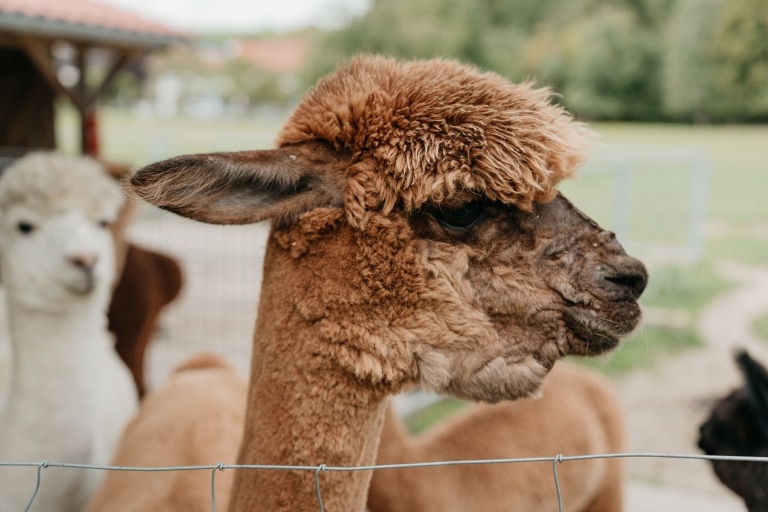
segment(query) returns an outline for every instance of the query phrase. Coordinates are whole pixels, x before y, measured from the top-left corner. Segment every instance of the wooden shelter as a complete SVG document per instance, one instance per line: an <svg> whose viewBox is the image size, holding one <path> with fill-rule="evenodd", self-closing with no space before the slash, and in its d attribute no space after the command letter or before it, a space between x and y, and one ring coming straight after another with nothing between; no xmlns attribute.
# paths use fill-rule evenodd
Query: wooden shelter
<svg viewBox="0 0 768 512"><path fill-rule="evenodd" d="M81 124L81 149L83 153L98 156L98 137L96 121L96 106L99 98L120 70L151 52L190 40L187 35L123 10L92 0L0 0L0 133L0 157L17 157L33 148L56 148L54 102L59 96L68 99L79 113Z"/></svg>

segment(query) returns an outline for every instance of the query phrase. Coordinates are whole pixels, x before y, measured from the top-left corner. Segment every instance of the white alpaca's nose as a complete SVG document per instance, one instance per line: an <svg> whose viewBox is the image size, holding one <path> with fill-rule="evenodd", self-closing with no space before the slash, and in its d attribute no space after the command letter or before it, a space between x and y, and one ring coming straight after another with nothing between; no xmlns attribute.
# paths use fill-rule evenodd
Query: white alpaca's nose
<svg viewBox="0 0 768 512"><path fill-rule="evenodd" d="M92 273L93 270L98 260L98 255L94 253L79 253L81 254L70 255L68 259L71 264L76 267L84 271L88 274Z"/></svg>

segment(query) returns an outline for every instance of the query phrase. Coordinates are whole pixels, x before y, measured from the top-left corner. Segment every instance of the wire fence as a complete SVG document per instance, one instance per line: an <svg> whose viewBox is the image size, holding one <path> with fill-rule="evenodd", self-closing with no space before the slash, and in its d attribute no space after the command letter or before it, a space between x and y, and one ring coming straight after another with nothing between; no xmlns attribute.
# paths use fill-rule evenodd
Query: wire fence
<svg viewBox="0 0 768 512"><path fill-rule="evenodd" d="M150 388L159 387L173 368L191 353L212 348L224 355L242 374L247 374L254 314L258 301L258 285L261 279L261 266L268 225L226 227L202 225L153 210L131 227L135 240L149 247L169 253L184 264L186 282L182 295L165 314L162 329L151 347L150 370ZM313 473L318 509L323 512L322 477L323 473L452 466L527 463L552 463L552 492L556 494L560 512L564 507L558 476L558 466L569 461L609 458L725 460L768 463L768 457L711 456L696 454L640 453L610 454L580 455L503 459L469 460L347 467L329 466L323 463L314 466L214 464L210 465L151 467L101 466L50 461L30 462L0 462L0 467L35 467L37 480L25 511L30 510L40 489L45 486L44 469L51 467L103 471L164 472L181 471L210 471L210 510L216 511L216 476L221 470L304 471ZM680 216L661 211L668 218L688 219L681 231L686 235L671 237L673 241L688 240L688 249L697 256L701 253L700 230L702 205L705 197L708 159L697 154L690 158L674 162L679 182L677 189L670 187L668 167L646 169L648 162L622 166L606 165L610 170L596 169L586 173L600 180L605 175L616 179L605 183L615 186L615 192L606 194L606 222L631 240L636 233L643 234L644 225L636 226L630 205L648 203L627 195L647 192L658 200L657 188L643 182L664 173L663 190L675 195L671 205L680 204L680 197L690 195L690 205ZM402 404L399 410L405 414L435 399L426 395ZM583 180L587 189L595 188L588 177ZM660 223L648 221L656 234ZM591 198L577 203L595 204ZM691 190L690 194L681 194L678 190ZM211 340L217 340L215 348L211 346ZM645 209L641 218L649 217Z"/></svg>
<svg viewBox="0 0 768 512"><path fill-rule="evenodd" d="M559 512L564 512L563 498L560 487L557 468L559 464L574 461L615 458L655 458L768 463L768 457L742 456L725 456L693 454L645 453L611 453L607 454L567 455L559 454L547 457L459 460L363 466L329 466L322 463L315 466L226 464L220 463L209 465L155 467L109 466L57 462L45 460L38 462L0 462L0 467L37 467L36 480L34 490L24 511L29 512L42 485L42 470L51 467L75 469L110 471L156 472L183 471L209 471L211 475L211 512L217 511L215 485L217 472L227 470L250 470L301 471L314 472L315 491L319 512L325 512L322 495L320 474L330 472L352 472L377 470L423 468L430 467L551 462L552 464L553 490L556 494Z"/></svg>

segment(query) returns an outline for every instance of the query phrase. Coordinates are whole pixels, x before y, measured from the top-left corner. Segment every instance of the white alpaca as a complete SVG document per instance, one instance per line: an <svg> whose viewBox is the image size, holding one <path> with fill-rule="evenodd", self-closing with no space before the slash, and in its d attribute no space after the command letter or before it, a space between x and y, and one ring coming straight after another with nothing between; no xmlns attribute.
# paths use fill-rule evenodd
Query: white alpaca
<svg viewBox="0 0 768 512"><path fill-rule="evenodd" d="M3 406L0 412L0 460L5 462L46 461L108 465L120 432L137 407L136 393L130 373L115 353L113 339L108 332L106 315L115 269L113 240L108 228L124 200L120 188L92 159L48 153L31 153L8 168L0 180L0 270L6 292L11 362ZM104 476L96 470L64 470L52 468L43 470L41 485L31 511L79 511ZM0 481L0 510L23 510L35 489L36 467L4 469Z"/></svg>

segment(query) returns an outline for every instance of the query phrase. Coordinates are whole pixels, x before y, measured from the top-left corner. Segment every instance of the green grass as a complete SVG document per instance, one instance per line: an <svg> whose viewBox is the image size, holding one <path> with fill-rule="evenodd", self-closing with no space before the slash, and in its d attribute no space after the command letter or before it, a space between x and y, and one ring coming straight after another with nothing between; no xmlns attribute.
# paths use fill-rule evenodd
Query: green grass
<svg viewBox="0 0 768 512"><path fill-rule="evenodd" d="M641 299L643 306L659 309L687 313L692 320L710 300L732 288L733 284L717 276L707 263L685 266L669 265L656 268L651 272L648 286ZM694 349L704 345L693 323L681 327L649 324L642 326L626 340L622 341L618 348L606 356L595 358L577 358L578 361L590 367L609 374L614 374L651 366L661 359L688 349Z"/></svg>
<svg viewBox="0 0 768 512"><path fill-rule="evenodd" d="M703 237L701 241L705 262L726 259L747 263L766 263L768 252L768 202L764 198L764 191L768 188L767 155L765 147L768 136L768 126L705 126L622 124L597 124L593 127L599 132L605 147L595 149L594 156L577 179L564 182L561 188L578 206L604 227L617 231L620 239L631 252L643 258L655 258L660 254L669 254L672 247L679 253L694 244L691 227L696 220L691 217L693 166L688 163L659 162L651 164L633 163L629 179L628 202L622 202L621 182L617 174L602 172L609 164L601 163L601 155L616 154L616 147L622 148L619 154L631 162L633 155L655 152L690 152L707 155L709 163Z"/></svg>
<svg viewBox="0 0 768 512"><path fill-rule="evenodd" d="M753 327L754 332L761 338L768 343L768 312L755 320Z"/></svg>
<svg viewBox="0 0 768 512"><path fill-rule="evenodd" d="M669 265L653 268L650 273L648 285L641 299L641 304L653 307L686 311L695 314L715 296L731 289L733 285L728 281L718 276L708 264L704 263L690 265Z"/></svg>
<svg viewBox="0 0 768 512"><path fill-rule="evenodd" d="M693 329L679 329L655 326L644 326L629 338L625 340L612 352L604 356L588 358L582 357L573 359L579 363L591 368L610 375L618 374L644 367L649 367L662 359L688 349L692 349L703 346L703 342Z"/></svg>
<svg viewBox="0 0 768 512"><path fill-rule="evenodd" d="M468 403L454 398L444 398L411 414L405 418L405 422L409 430L415 434L420 433L434 423L460 410Z"/></svg>
<svg viewBox="0 0 768 512"><path fill-rule="evenodd" d="M759 264L764 265L768 264L768 238L757 237L748 233L739 232L737 229L731 229L728 234L710 237L708 244L708 251L711 258L716 258L732 260L750 264ZM766 225L768 225L768 216L766 219Z"/></svg>
<svg viewBox="0 0 768 512"><path fill-rule="evenodd" d="M763 200L766 181L766 142L768 138L768 125L708 126L604 123L593 126L606 144L615 144L638 147L649 146L671 148L694 148L704 151L711 159L711 176L708 213L711 217L730 222L748 222L760 219L768 220L768 201Z"/></svg>
<svg viewBox="0 0 768 512"><path fill-rule="evenodd" d="M99 113L101 153L106 160L139 166L181 154L220 151L232 151L272 147L279 129L285 118L281 115L268 114L252 119L230 119L200 120L176 118L172 119L150 119L138 117L127 111L104 107ZM58 110L57 136L59 148L72 154L79 146L79 135L74 110L62 105Z"/></svg>

